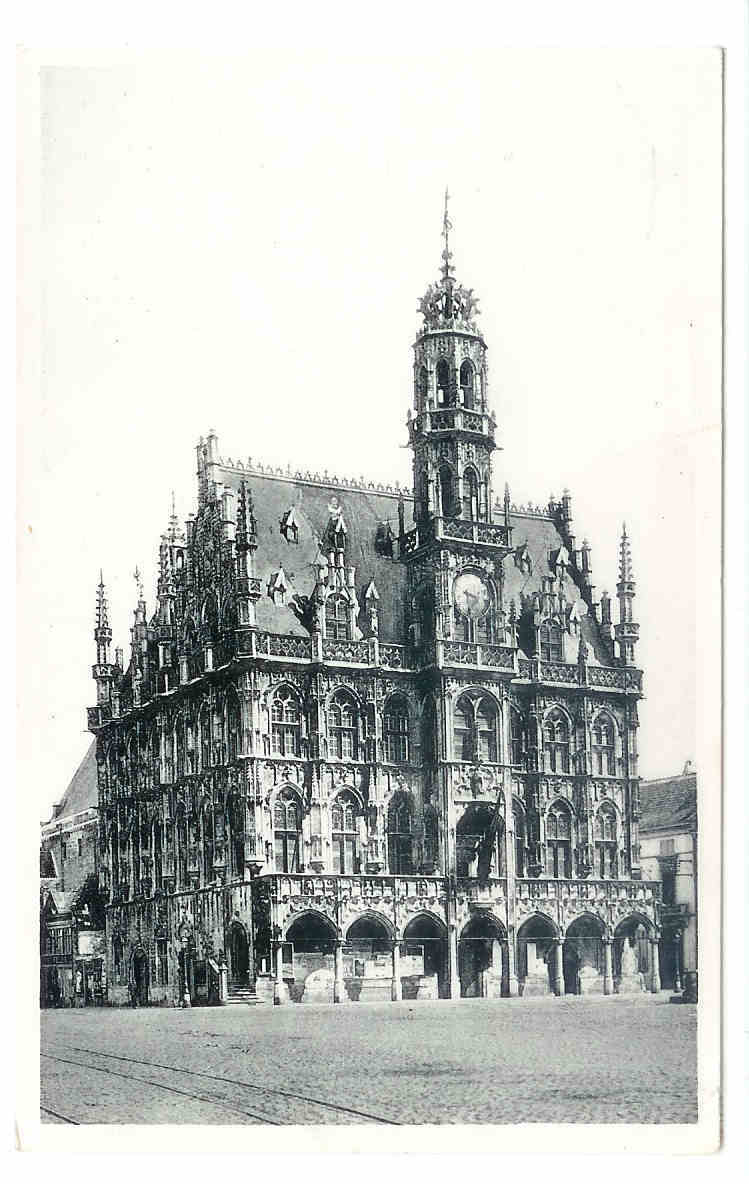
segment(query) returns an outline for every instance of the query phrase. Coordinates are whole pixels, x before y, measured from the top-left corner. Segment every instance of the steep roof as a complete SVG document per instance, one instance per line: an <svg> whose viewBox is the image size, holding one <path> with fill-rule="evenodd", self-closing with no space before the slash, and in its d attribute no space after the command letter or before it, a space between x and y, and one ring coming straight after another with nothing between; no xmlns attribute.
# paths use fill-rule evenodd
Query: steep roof
<svg viewBox="0 0 749 1184"><path fill-rule="evenodd" d="M231 461L216 464L216 478L237 493L243 479L252 498L257 527L255 571L261 582L261 596L256 607L258 627L273 632L309 636L290 606L273 603L267 591L273 577L281 568L293 591L305 597L312 593L315 580L314 562L331 519L341 510L347 530L346 564L355 566L355 585L360 608L364 610L364 591L373 579L378 592L379 633L382 640L404 643L408 571L403 563L378 553L374 546L378 528L387 523L396 537L398 533L398 500L403 496L406 530L412 528L412 497L403 490L382 486L337 482L324 476L234 467ZM532 575L520 570L509 555L505 562L504 600L506 609L514 598L519 613L522 593L530 594L540 587L541 577L550 575L549 556L565 544L552 518L541 507L513 507L510 515L514 546L526 545L532 562ZM581 633L590 648L589 663L611 665L599 632L570 576L566 579L568 601L577 600L582 614ZM291 509L297 529L296 541L287 541L279 526ZM569 661L576 661L576 652L564 656ZM499 521L502 511L498 504L494 513Z"/></svg>
<svg viewBox="0 0 749 1184"><path fill-rule="evenodd" d="M79 813L98 806L98 788L96 754L96 740L93 740L71 780L60 802L55 805L49 823L56 823Z"/></svg>
<svg viewBox="0 0 749 1184"><path fill-rule="evenodd" d="M640 820L640 833L644 834L653 831L697 831L697 778L695 772L674 777L642 782L640 788L641 815Z"/></svg>

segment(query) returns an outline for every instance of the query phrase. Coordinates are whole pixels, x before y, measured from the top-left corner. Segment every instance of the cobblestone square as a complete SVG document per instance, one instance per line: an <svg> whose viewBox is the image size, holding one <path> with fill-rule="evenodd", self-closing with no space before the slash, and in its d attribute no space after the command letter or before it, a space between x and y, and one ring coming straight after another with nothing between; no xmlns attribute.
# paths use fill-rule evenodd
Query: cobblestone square
<svg viewBox="0 0 749 1184"><path fill-rule="evenodd" d="M665 995L587 999L581 997L273 1007L94 1009L46 1011L41 1016L41 1117L43 1122L104 1123L280 1124L363 1123L688 1123L697 1121L696 1006L671 1006Z"/></svg>

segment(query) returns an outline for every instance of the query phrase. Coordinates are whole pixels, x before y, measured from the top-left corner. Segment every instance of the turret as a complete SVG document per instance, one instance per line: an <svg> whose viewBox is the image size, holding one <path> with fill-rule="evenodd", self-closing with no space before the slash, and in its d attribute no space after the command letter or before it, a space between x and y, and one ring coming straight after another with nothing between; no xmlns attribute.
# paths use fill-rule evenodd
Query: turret
<svg viewBox="0 0 749 1184"><path fill-rule="evenodd" d="M257 548L257 534L252 495L244 479L239 488L234 536L236 557L235 578L235 590L237 609L237 619L240 626L254 626L256 622L256 614L255 605L260 596L260 581L255 577L254 564L254 555Z"/></svg>
<svg viewBox="0 0 749 1184"><path fill-rule="evenodd" d="M495 421L489 410L487 396L487 347L476 321L478 302L472 289L465 289L455 280L449 243L450 222L448 216L446 192L443 231L444 245L440 280L428 287L418 306L423 319L414 344L414 416L408 418L409 441L414 453L414 516L420 524L432 519L457 519L489 522L492 515L491 456L495 448Z"/></svg>
<svg viewBox="0 0 749 1184"><path fill-rule="evenodd" d="M97 589L94 637L96 645L96 662L92 669L92 674L97 684L97 704L104 704L110 701L110 689L114 673L114 669L109 660L109 649L112 638L112 631L109 625L108 616L108 605L103 578L103 574L100 570L100 582Z"/></svg>
<svg viewBox="0 0 749 1184"><path fill-rule="evenodd" d="M619 648L619 657L622 665L635 665L634 649L639 635L639 624L635 623L633 617L633 606L636 586L633 574L630 543L626 530L626 524L624 522L620 544L620 560L619 581L617 585L617 593L619 604L619 622L615 627L615 633Z"/></svg>

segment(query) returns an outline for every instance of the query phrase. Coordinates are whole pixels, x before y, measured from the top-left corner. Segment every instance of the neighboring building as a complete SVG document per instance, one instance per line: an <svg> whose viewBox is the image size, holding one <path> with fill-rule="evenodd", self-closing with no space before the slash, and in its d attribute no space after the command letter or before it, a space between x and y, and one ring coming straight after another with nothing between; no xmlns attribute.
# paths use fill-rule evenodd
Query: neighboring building
<svg viewBox="0 0 749 1184"><path fill-rule="evenodd" d="M106 992L104 949L104 908L98 885L98 791L95 741L90 746L62 799L54 808L50 821L42 826L40 852L40 1002L42 1007L82 1005L102 1001Z"/></svg>
<svg viewBox="0 0 749 1184"><path fill-rule="evenodd" d="M660 966L663 985L684 993L685 1000L696 1002L698 961L697 902L697 777L688 761L681 776L642 782L640 836L643 874L660 882L662 895L662 930L660 944Z"/></svg>
<svg viewBox="0 0 749 1184"><path fill-rule="evenodd" d="M97 698L87 717L97 740L102 878L106 888L110 999L176 1002L217 997L223 964L234 986L280 1001L658 990L659 885L641 879L636 734L643 675L636 665L635 581L626 530L620 543L619 622L613 625L610 598L595 593L590 546L575 535L570 494L538 508L495 499L492 461L498 427L489 403L486 344L476 322L477 299L453 279L446 215L442 275L424 296L414 348L413 410L407 413L415 492L220 458L215 433L197 445L198 511L182 526L173 512L160 544L156 604L150 613L139 582L130 655L110 657L111 632L103 580L99 584L95 633Z"/></svg>

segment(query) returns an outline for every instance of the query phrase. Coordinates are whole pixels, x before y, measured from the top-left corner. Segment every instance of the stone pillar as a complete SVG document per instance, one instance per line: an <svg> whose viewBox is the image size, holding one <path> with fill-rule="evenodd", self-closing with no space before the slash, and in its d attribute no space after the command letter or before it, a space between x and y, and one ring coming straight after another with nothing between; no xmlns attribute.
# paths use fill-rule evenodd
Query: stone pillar
<svg viewBox="0 0 749 1184"><path fill-rule="evenodd" d="M674 936L674 961L675 965L674 990L676 993L680 993L682 989L682 932L677 930Z"/></svg>
<svg viewBox="0 0 749 1184"><path fill-rule="evenodd" d="M603 942L604 956L603 995L609 995L613 994L612 938L608 937L604 937Z"/></svg>
<svg viewBox="0 0 749 1184"><path fill-rule="evenodd" d="M681 1002L697 1004L698 1000L698 976L697 971L688 971L684 970L684 988Z"/></svg>
<svg viewBox="0 0 749 1184"><path fill-rule="evenodd" d="M226 1005L228 1001L228 967L226 962L223 958L219 964L219 1004Z"/></svg>
<svg viewBox="0 0 749 1184"><path fill-rule="evenodd" d="M652 937L650 940L651 964L651 984L650 988L652 993L658 993L660 989L659 958L658 951L658 940Z"/></svg>
<svg viewBox="0 0 749 1184"><path fill-rule="evenodd" d="M509 997L516 997L518 994L518 984L516 958L515 934L511 929L507 943L508 972L507 983Z"/></svg>
<svg viewBox="0 0 749 1184"><path fill-rule="evenodd" d="M273 1001L274 1005L280 1005L284 1002L283 961L283 943L279 941L274 943L275 969L274 988Z"/></svg>
<svg viewBox="0 0 749 1184"><path fill-rule="evenodd" d="M553 982L553 991L555 995L560 996L564 994L563 959L563 942L562 938L555 938L553 952L553 970L552 974Z"/></svg>
<svg viewBox="0 0 749 1184"><path fill-rule="evenodd" d="M342 955L343 945L343 941L337 940L335 945L334 958L334 976L333 999L334 1003L340 1003L344 1002L345 996L345 991L343 977L343 959Z"/></svg>
<svg viewBox="0 0 749 1184"><path fill-rule="evenodd" d="M391 997L392 1001L400 1001L402 998L402 987L400 973L400 944L398 940L395 940L392 945L392 978Z"/></svg>
<svg viewBox="0 0 749 1184"><path fill-rule="evenodd" d="M458 961L458 952L457 929L453 922L449 928L448 939L448 970L449 998L454 999L460 999L460 983Z"/></svg>
<svg viewBox="0 0 749 1184"><path fill-rule="evenodd" d="M183 981L182 1008L191 1008L191 1002L189 976L189 955L186 941L183 946Z"/></svg>

